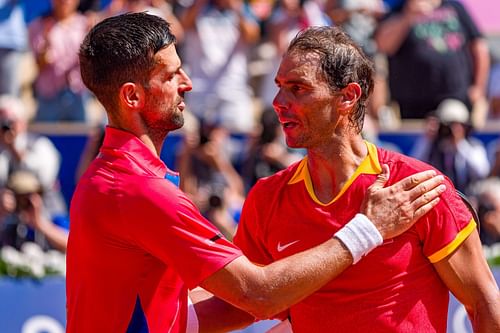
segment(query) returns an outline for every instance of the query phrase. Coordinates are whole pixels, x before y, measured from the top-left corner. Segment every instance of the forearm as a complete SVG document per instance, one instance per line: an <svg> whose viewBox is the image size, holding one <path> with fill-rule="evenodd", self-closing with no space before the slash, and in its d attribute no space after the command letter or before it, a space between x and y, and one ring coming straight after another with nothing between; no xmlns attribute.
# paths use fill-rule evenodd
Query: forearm
<svg viewBox="0 0 500 333"><path fill-rule="evenodd" d="M65 253L67 248L68 235L67 231L63 229L49 221L44 221L46 222L41 223L38 229L44 236L47 240L51 246L60 251Z"/></svg>
<svg viewBox="0 0 500 333"><path fill-rule="evenodd" d="M380 23L375 36L375 40L377 44L378 50L390 56L397 52L408 35L412 25L412 19L410 15L400 14L388 19L385 21Z"/></svg>
<svg viewBox="0 0 500 333"><path fill-rule="evenodd" d="M483 39L477 39L472 42L470 47L471 53L473 60L473 85L480 89L483 93L484 96L485 94L488 81L488 77L490 65L490 60L488 48L486 41Z"/></svg>
<svg viewBox="0 0 500 333"><path fill-rule="evenodd" d="M352 264L353 260L349 250L337 239L333 238L316 247L275 262L265 267L260 267L250 263L246 257L241 257L228 264L225 269L217 272L203 282L201 286L228 302L260 319L267 319L288 308L314 292L338 275Z"/></svg>
<svg viewBox="0 0 500 333"><path fill-rule="evenodd" d="M479 304L472 315L471 318L472 325L475 333L500 332L500 295L498 291L492 293L492 297L489 301Z"/></svg>
<svg viewBox="0 0 500 333"><path fill-rule="evenodd" d="M196 19L199 14L204 6L206 6L207 1L205 0L199 0L194 2L192 6L187 9L183 14L180 19L180 22L183 28L186 30L194 29L195 27Z"/></svg>
<svg viewBox="0 0 500 333"><path fill-rule="evenodd" d="M251 43L257 42L259 38L260 30L259 26L254 22L247 19L242 12L238 12L239 22L239 26L242 37L246 42Z"/></svg>
<svg viewBox="0 0 500 333"><path fill-rule="evenodd" d="M211 297L194 303L195 308L198 319L200 333L204 333L227 332L245 328L254 322L255 318L248 313L216 297Z"/></svg>

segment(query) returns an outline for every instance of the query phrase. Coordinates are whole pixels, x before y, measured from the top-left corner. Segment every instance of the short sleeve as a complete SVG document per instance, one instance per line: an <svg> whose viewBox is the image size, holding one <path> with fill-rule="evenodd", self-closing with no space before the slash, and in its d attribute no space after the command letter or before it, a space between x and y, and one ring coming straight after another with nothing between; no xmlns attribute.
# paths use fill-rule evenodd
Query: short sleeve
<svg viewBox="0 0 500 333"><path fill-rule="evenodd" d="M130 214L129 222L130 236L142 248L175 269L189 288L193 288L205 279L241 255L241 251L230 242L224 238L220 231L201 215L193 203L174 185L169 180L153 178L145 183L134 185L139 192L135 197L136 203L132 198L123 210L124 214Z"/></svg>
<svg viewBox="0 0 500 333"><path fill-rule="evenodd" d="M257 183L249 193L245 201L240 218L238 228L233 241L252 262L256 264L265 265L272 263L274 261L272 257L266 249L264 237L266 233L262 230L265 230L264 224L266 221L265 217L260 217L259 212L256 208L256 201L259 197L258 193L259 183Z"/></svg>
<svg viewBox="0 0 500 333"><path fill-rule="evenodd" d="M416 227L419 235L423 243L423 251L425 256L433 263L437 262L446 257L458 248L463 242L476 228L476 224L471 213L460 197L457 193L451 182L447 180L447 190L442 195L439 204L420 221L418 222Z"/></svg>

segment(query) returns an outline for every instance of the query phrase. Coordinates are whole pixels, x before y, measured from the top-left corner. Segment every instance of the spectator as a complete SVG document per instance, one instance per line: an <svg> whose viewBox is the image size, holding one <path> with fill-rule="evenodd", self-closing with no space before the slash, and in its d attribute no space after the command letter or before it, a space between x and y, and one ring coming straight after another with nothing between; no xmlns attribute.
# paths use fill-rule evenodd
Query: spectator
<svg viewBox="0 0 500 333"><path fill-rule="evenodd" d="M430 163L441 171L451 179L458 190L465 192L469 185L488 176L490 171L490 167L485 147L482 142L476 139L471 136L472 127L470 123L469 113L465 105L460 101L451 99L447 99L440 103L436 111L436 115L428 118L428 132L415 145L413 156L423 161Z"/></svg>
<svg viewBox="0 0 500 333"><path fill-rule="evenodd" d="M69 222L67 217L48 215L43 203L43 190L41 185L37 178L32 172L21 170L13 172L10 176L6 187L0 191L1 212L0 217L0 241L2 246L7 245L20 249L25 242L32 242L37 243L43 250L56 249L62 252L66 252L68 234Z"/></svg>
<svg viewBox="0 0 500 333"><path fill-rule="evenodd" d="M457 1L425 0L407 0L402 10L391 14L388 18L380 23L375 37L379 50L388 55L389 73L389 88L391 97L399 106L402 119L414 118L423 119L445 99L452 98L462 101L470 111L476 103L483 103L485 97L489 65L489 56L487 44L470 16L461 3Z"/></svg>
<svg viewBox="0 0 500 333"><path fill-rule="evenodd" d="M259 133L248 148L243 164L242 171L246 189L250 189L258 179L269 176L287 167L293 163L299 160L303 157L299 150L291 151L286 145L279 121L273 108L266 108L262 113L260 120Z"/></svg>
<svg viewBox="0 0 500 333"><path fill-rule="evenodd" d="M266 30L269 36L271 44L274 48L274 56L271 61L271 69L263 79L259 95L262 101L264 108L272 107L272 102L277 92L277 88L274 81L274 78L283 54L292 38L301 30L309 26L322 25L330 25L330 20L315 0L281 0L276 2L276 7L271 17L266 26Z"/></svg>
<svg viewBox="0 0 500 333"><path fill-rule="evenodd" d="M500 241L500 178L496 177L491 177L477 183L473 188L472 195L477 203L477 209L480 221L481 221L480 235L481 241L484 245L491 245Z"/></svg>
<svg viewBox="0 0 500 333"><path fill-rule="evenodd" d="M187 104L194 115L206 123L219 123L232 132L248 133L253 129L255 122L254 109L252 101L252 93L249 87L248 58L250 48L258 39L260 35L259 25L253 16L248 5L242 0L197 0L179 16L185 31L185 37L182 54L186 68L193 82L193 89L186 97Z"/></svg>
<svg viewBox="0 0 500 333"><path fill-rule="evenodd" d="M62 215L66 215L67 211L65 203L61 193L58 187L58 175L61 157L58 151L52 143L47 137L35 134L28 131L28 121L26 109L19 99L11 96L3 95L0 99L0 189L6 186L10 175L19 170L25 170L34 173L37 178L40 182L44 193L44 203L48 210L48 212L51 216Z"/></svg>
<svg viewBox="0 0 500 333"><path fill-rule="evenodd" d="M377 27L379 21L385 13L385 6L382 0L327 0L325 10L335 24L341 26L346 32L362 49L367 56L374 61L375 67L375 81L374 90L369 100L365 123L369 126L376 127L379 121L382 125L389 126L389 124L385 124L385 120L380 119L379 114L384 106L388 103L387 70L386 58L379 53L374 38L374 33Z"/></svg>
<svg viewBox="0 0 500 333"><path fill-rule="evenodd" d="M20 74L19 76L20 65L24 52L27 48L28 41L26 24L24 20L24 15L20 1L0 0L0 94L7 94L16 96L20 96Z"/></svg>
<svg viewBox="0 0 500 333"><path fill-rule="evenodd" d="M48 16L38 18L29 25L29 35L31 47L35 57L39 72L34 84L34 93L38 104L35 119L37 121L87 121L85 106L88 93L85 89L79 73L78 54L79 46L89 28L89 22L87 17L77 12L78 0L52 0L53 10Z"/></svg>
<svg viewBox="0 0 500 333"><path fill-rule="evenodd" d="M493 119L500 120L500 62L492 67L490 74L489 86L488 93L488 97L490 105L490 108L488 116L489 119Z"/></svg>
<svg viewBox="0 0 500 333"><path fill-rule="evenodd" d="M243 181L241 177L233 166L226 150L230 135L227 129L221 126L200 123L198 136L191 132L186 134L184 144L179 154L179 173L182 174L180 188L189 195L205 217L220 229L227 238L232 239L236 226L237 218L241 209L244 198L244 190Z"/></svg>
<svg viewBox="0 0 500 333"><path fill-rule="evenodd" d="M147 12L150 14L156 15L165 19L171 26L172 31L179 43L183 40L184 33L183 28L176 16L174 15L172 6L169 2L165 1L137 0L112 0L107 11L103 12L108 16L112 16L130 12Z"/></svg>

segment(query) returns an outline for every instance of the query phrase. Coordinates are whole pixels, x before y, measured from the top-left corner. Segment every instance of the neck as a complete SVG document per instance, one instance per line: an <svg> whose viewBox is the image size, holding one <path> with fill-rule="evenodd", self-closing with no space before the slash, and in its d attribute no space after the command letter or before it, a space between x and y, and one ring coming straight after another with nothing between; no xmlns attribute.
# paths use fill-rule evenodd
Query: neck
<svg viewBox="0 0 500 333"><path fill-rule="evenodd" d="M166 132L158 133L152 130L146 130L145 126L140 126L140 124L135 123L131 124L133 125L114 122L109 118L109 126L123 130L133 134L141 140L159 159L162 148L164 142L168 133Z"/></svg>
<svg viewBox="0 0 500 333"><path fill-rule="evenodd" d="M351 177L367 155L368 151L365 143L360 134L348 139L333 140L331 144L320 148L308 149L308 168L315 193L320 201L326 203L331 201L340 191L344 185Z"/></svg>

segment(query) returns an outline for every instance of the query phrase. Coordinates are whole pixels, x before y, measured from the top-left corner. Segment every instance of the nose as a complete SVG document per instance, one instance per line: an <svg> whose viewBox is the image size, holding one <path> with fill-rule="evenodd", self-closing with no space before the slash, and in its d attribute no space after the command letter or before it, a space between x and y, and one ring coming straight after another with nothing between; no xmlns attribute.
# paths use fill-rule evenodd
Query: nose
<svg viewBox="0 0 500 333"><path fill-rule="evenodd" d="M283 93L281 88L280 87L274 98L272 103L273 107L275 110L277 112L285 107L285 102L284 93Z"/></svg>
<svg viewBox="0 0 500 333"><path fill-rule="evenodd" d="M192 82L190 78L185 71L181 68L179 72L180 72L180 79L179 90L182 92L191 91L192 89Z"/></svg>

